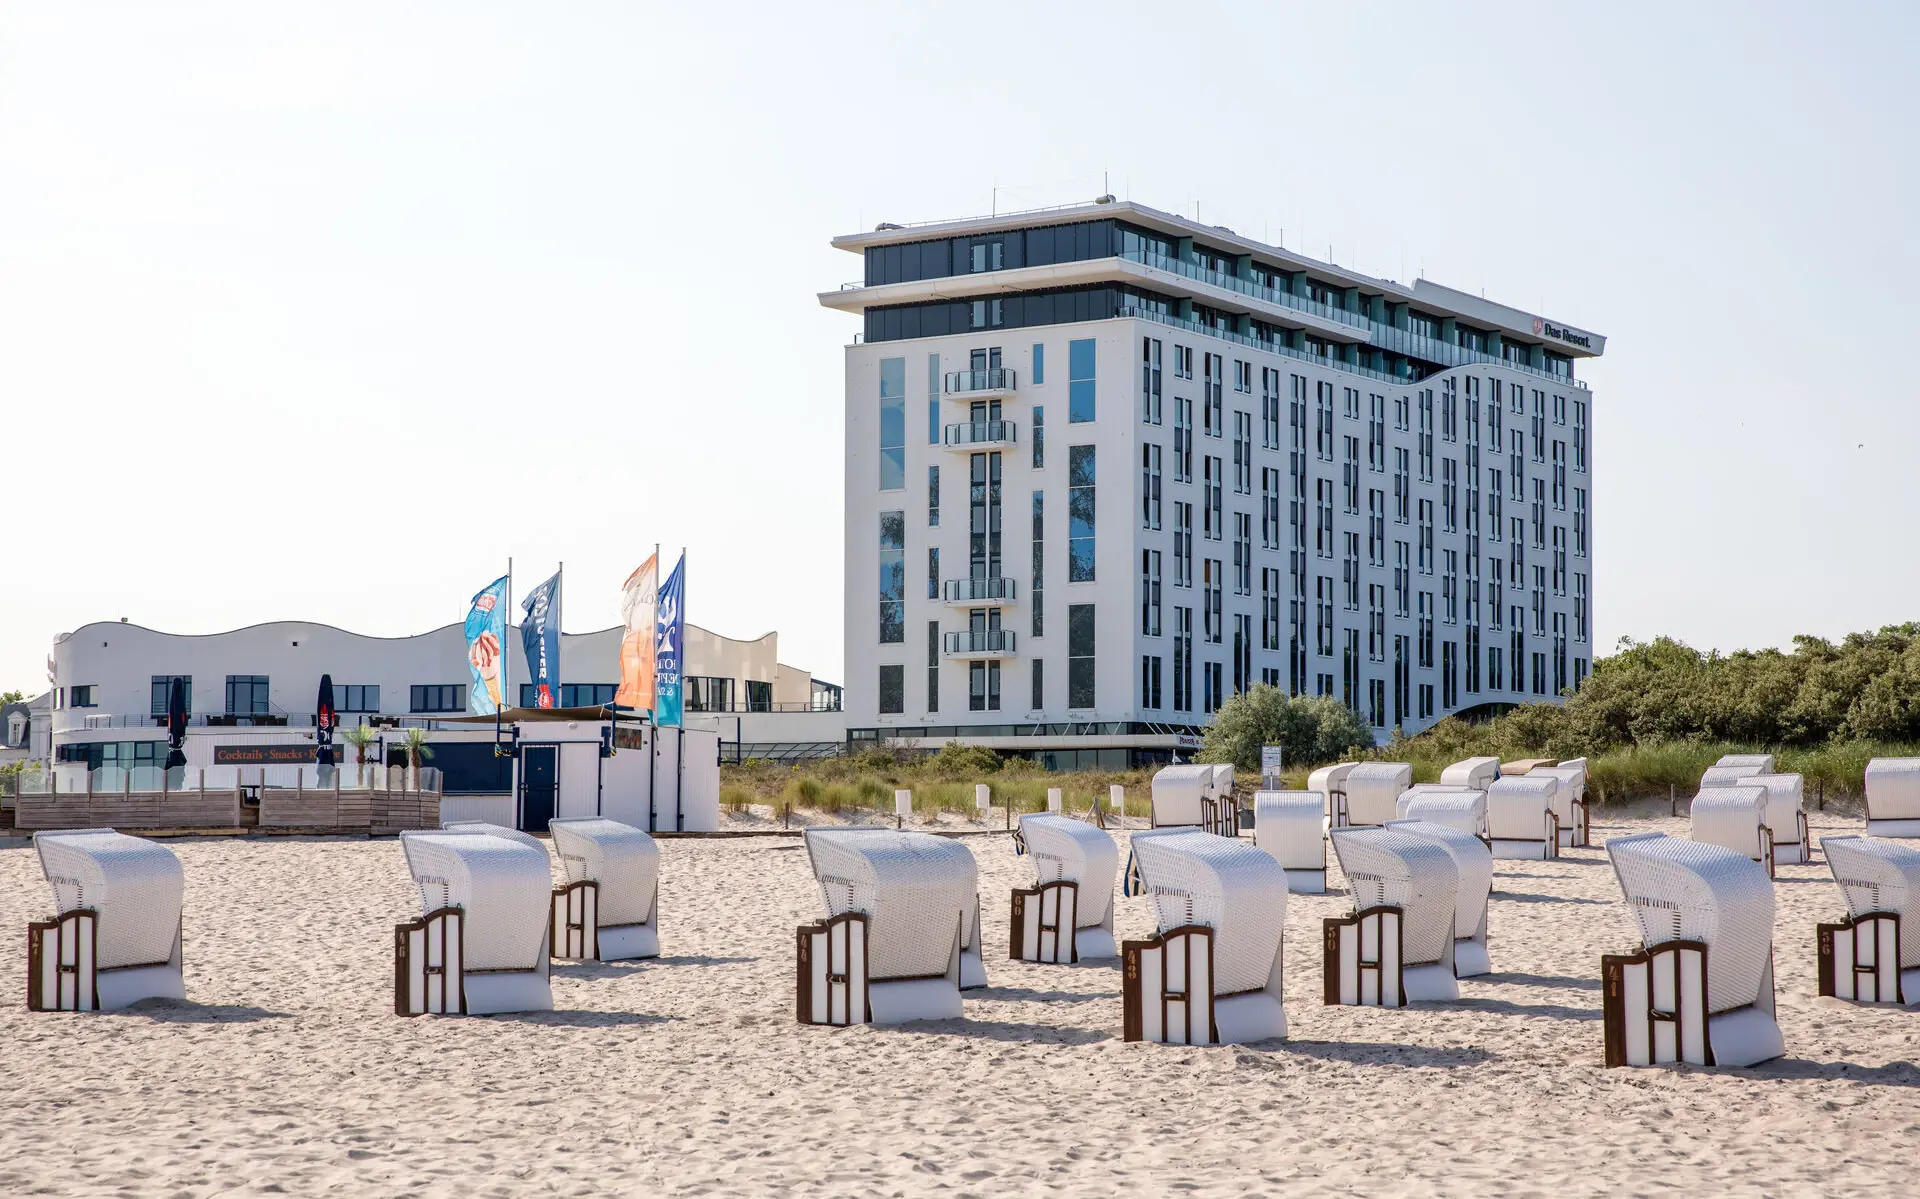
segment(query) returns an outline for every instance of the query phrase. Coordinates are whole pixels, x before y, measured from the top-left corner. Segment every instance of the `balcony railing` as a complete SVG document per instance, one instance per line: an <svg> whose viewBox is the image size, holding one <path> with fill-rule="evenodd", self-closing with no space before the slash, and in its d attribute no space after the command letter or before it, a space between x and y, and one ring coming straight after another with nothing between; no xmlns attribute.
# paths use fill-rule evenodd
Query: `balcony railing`
<svg viewBox="0 0 1920 1199"><path fill-rule="evenodd" d="M945 425L944 444L949 447L962 447L980 445L1011 444L1015 442L1015 422L1003 420L969 422Z"/></svg>
<svg viewBox="0 0 1920 1199"><path fill-rule="evenodd" d="M1237 292L1267 303L1288 308L1363 330L1367 329L1370 322L1366 316L1291 292L1266 287L1254 281L1208 269L1186 261L1144 251L1136 251L1119 257L1216 287Z"/></svg>
<svg viewBox="0 0 1920 1199"><path fill-rule="evenodd" d="M963 656L1005 655L1015 653L1016 635L1012 630L993 629L977 631L949 632L943 635L945 654Z"/></svg>
<svg viewBox="0 0 1920 1199"><path fill-rule="evenodd" d="M1010 368L988 368L982 369L948 372L944 376L945 382L944 386L946 394L964 394L984 392L1013 392L1016 388L1016 372Z"/></svg>
<svg viewBox="0 0 1920 1199"><path fill-rule="evenodd" d="M983 577L947 580L943 585L945 601L949 603L972 603L1011 602L1015 597L1015 580L1005 577Z"/></svg>

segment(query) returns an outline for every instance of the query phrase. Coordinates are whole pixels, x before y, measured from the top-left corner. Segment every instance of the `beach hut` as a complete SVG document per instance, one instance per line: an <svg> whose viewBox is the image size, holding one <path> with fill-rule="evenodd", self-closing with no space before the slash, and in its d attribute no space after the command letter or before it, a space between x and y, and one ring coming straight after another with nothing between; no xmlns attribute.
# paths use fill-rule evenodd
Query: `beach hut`
<svg viewBox="0 0 1920 1199"><path fill-rule="evenodd" d="M1312 791L1263 791L1254 794L1254 840L1256 847L1268 852L1284 870L1289 891L1297 893L1320 894L1326 890L1326 864L1324 796Z"/></svg>
<svg viewBox="0 0 1920 1199"><path fill-rule="evenodd" d="M1817 925L1819 994L1862 1002L1920 1004L1920 851L1898 841L1849 835L1822 838L1824 856L1849 912L1839 923Z"/></svg>
<svg viewBox="0 0 1920 1199"><path fill-rule="evenodd" d="M146 998L185 999L181 938L184 874L177 857L163 845L104 828L37 832L34 837L35 850L55 901L55 917L28 925L28 1008L39 1011L115 1010Z"/></svg>
<svg viewBox="0 0 1920 1199"><path fill-rule="evenodd" d="M551 908L551 874L546 849L483 831L403 831L400 844L421 902L421 918L395 927L396 1014L489 1014L551 1009L549 923Z"/></svg>
<svg viewBox="0 0 1920 1199"><path fill-rule="evenodd" d="M1083 958L1114 958L1118 952L1112 930L1114 889L1118 873L1118 849L1111 835L1087 822L1061 815L1035 813L1021 816L1021 838L1035 871L1035 886L1012 892L1009 937L1011 959L1069 965Z"/></svg>
<svg viewBox="0 0 1920 1199"><path fill-rule="evenodd" d="M1244 1043L1284 1037L1287 1025L1283 1002L1282 948L1287 892L1285 874L1270 854L1252 845L1193 828L1135 832L1131 845L1159 933L1152 939L1122 945L1124 1040L1182 1044Z"/></svg>
<svg viewBox="0 0 1920 1199"><path fill-rule="evenodd" d="M875 826L804 829L803 840L828 913L823 921L797 929L797 1015L801 1023L834 1025L881 1024L961 1016L961 990L987 985L981 957L977 867L971 852L957 839Z"/></svg>
<svg viewBox="0 0 1920 1199"><path fill-rule="evenodd" d="M1397 803L1397 819L1438 823L1454 828L1470 836L1484 840L1487 836L1487 800L1485 791L1447 788L1416 787L1404 792Z"/></svg>
<svg viewBox="0 0 1920 1199"><path fill-rule="evenodd" d="M1602 957L1604 1054L1606 1066L1685 1063L1737 1067L1751 1066L1784 1054L1784 1039L1775 1017L1772 961L1773 889L1764 870L1740 853L1718 846L1653 833L1611 838L1606 847L1629 911L1637 923L1641 944L1634 953Z"/></svg>
<svg viewBox="0 0 1920 1199"><path fill-rule="evenodd" d="M1475 790L1484 790L1486 786L1499 776L1500 760L1496 757L1471 757L1450 765L1443 769L1439 781L1443 785L1457 786Z"/></svg>
<svg viewBox="0 0 1920 1199"><path fill-rule="evenodd" d="M1689 840L1722 847L1765 865L1770 878L1775 872L1771 836L1767 822L1767 791L1758 786L1719 786L1701 790L1691 804L1689 814Z"/></svg>
<svg viewBox="0 0 1920 1199"><path fill-rule="evenodd" d="M1407 763L1366 762L1355 765L1346 775L1344 804L1334 815L1332 827L1380 826L1397 817L1397 802L1400 795L1412 785L1412 767Z"/></svg>
<svg viewBox="0 0 1920 1199"><path fill-rule="evenodd" d="M654 838L638 828L603 817L567 817L551 819L549 828L566 880L554 890L551 934L556 958L606 961L630 960L656 957L660 953L657 920L659 852Z"/></svg>
<svg viewBox="0 0 1920 1199"><path fill-rule="evenodd" d="M1486 791L1487 825L1490 848L1495 859L1546 860L1558 857L1560 823L1556 808L1559 779L1531 773L1523 775L1508 774L1503 770L1502 776L1490 785Z"/></svg>
<svg viewBox="0 0 1920 1199"><path fill-rule="evenodd" d="M1864 784L1867 836L1920 839L1920 758L1874 758L1865 767Z"/></svg>
<svg viewBox="0 0 1920 1199"><path fill-rule="evenodd" d="M1459 874L1454 921L1454 974L1457 979L1490 973L1491 967L1488 945L1488 914L1493 875L1493 858L1483 839L1450 824L1420 819L1393 821L1387 828L1432 840L1449 853Z"/></svg>
<svg viewBox="0 0 1920 1199"><path fill-rule="evenodd" d="M1350 914L1323 920L1324 1004L1399 1007L1415 1000L1450 1001L1459 998L1453 960L1459 876L1452 854L1434 839L1384 827L1337 829L1330 831L1334 852L1349 883L1353 906Z"/></svg>

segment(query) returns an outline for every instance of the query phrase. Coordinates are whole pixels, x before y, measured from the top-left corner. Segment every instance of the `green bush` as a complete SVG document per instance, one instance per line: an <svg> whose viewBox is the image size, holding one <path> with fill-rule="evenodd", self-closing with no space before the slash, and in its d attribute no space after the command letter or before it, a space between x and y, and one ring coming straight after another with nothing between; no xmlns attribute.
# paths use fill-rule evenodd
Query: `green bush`
<svg viewBox="0 0 1920 1199"><path fill-rule="evenodd" d="M1277 687L1259 683L1245 692L1228 698L1215 714L1198 758L1202 761L1232 763L1239 772L1258 772L1262 746L1279 745L1286 763L1321 763L1333 761L1357 747L1372 747L1372 735L1357 714L1332 697L1289 696Z"/></svg>

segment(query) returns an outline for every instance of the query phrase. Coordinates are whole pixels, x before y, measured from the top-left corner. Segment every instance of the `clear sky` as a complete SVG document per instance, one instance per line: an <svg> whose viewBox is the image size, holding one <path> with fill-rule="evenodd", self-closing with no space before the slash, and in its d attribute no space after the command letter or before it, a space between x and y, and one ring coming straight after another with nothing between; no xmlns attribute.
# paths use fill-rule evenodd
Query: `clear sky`
<svg viewBox="0 0 1920 1199"><path fill-rule="evenodd" d="M1760 646L1920 617L1920 402L1912 357L1920 276L1920 4L880 4L868 5L564 3L96 4L0 3L0 689L40 690L52 637L96 618L193 633L297 617L390 636L446 624L514 556L520 592L564 559L570 632L616 623L618 584L657 542L690 548L689 619L732 636L779 630L784 661L841 679L841 350L858 326L814 299L862 270L827 239L874 225L1090 199L1102 188L1384 276L1430 278L1607 334L1609 354L1583 371L1595 387L1595 640L1672 633L1704 647Z"/></svg>

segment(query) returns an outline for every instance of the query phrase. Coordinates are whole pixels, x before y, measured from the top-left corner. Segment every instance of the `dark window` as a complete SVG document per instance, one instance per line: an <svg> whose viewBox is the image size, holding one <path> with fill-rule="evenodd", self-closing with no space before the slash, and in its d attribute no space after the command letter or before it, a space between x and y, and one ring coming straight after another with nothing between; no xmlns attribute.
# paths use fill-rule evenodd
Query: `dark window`
<svg viewBox="0 0 1920 1199"><path fill-rule="evenodd" d="M559 706L568 708L602 706L612 703L617 689L617 684L563 684L560 691ZM523 683L520 687L520 707L537 707L538 690L535 684Z"/></svg>
<svg viewBox="0 0 1920 1199"><path fill-rule="evenodd" d="M879 713L884 714L900 714L904 712L904 667L900 665L881 665L879 669Z"/></svg>
<svg viewBox="0 0 1920 1199"><path fill-rule="evenodd" d="M336 711L341 712L371 713L380 711L379 685L342 685L336 684L334 689Z"/></svg>
<svg viewBox="0 0 1920 1199"><path fill-rule="evenodd" d="M1044 709L1044 664L1042 660L1037 659L1032 662L1030 707L1036 711Z"/></svg>
<svg viewBox="0 0 1920 1199"><path fill-rule="evenodd" d="M410 689L410 712L451 712L464 711L466 704L466 686L459 684L443 685L412 685Z"/></svg>
<svg viewBox="0 0 1920 1199"><path fill-rule="evenodd" d="M68 705L72 707L89 707L96 706L93 693L95 689L93 685L70 687Z"/></svg>
<svg viewBox="0 0 1920 1199"><path fill-rule="evenodd" d="M1091 581L1095 578L1095 522L1096 449L1093 445L1069 446L1069 534L1068 553L1070 582Z"/></svg>
<svg viewBox="0 0 1920 1199"><path fill-rule="evenodd" d="M747 712L769 712L773 710L773 686L771 682L763 681L747 680L744 684L746 695Z"/></svg>
<svg viewBox="0 0 1920 1199"><path fill-rule="evenodd" d="M1068 708L1091 709L1095 704L1095 608L1091 603L1068 606Z"/></svg>
<svg viewBox="0 0 1920 1199"><path fill-rule="evenodd" d="M182 680L186 710L192 712L192 676L159 675L151 677L150 708L151 714L164 716L168 710L171 685L175 679Z"/></svg>
<svg viewBox="0 0 1920 1199"><path fill-rule="evenodd" d="M734 710L734 679L728 678L702 676L686 676L685 705L687 710L699 712L729 712Z"/></svg>
<svg viewBox="0 0 1920 1199"><path fill-rule="evenodd" d="M268 689L268 676L241 676L231 675L226 677L226 713L230 715L266 714L269 710Z"/></svg>

